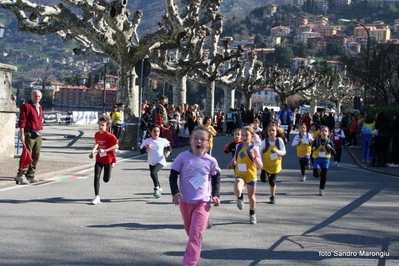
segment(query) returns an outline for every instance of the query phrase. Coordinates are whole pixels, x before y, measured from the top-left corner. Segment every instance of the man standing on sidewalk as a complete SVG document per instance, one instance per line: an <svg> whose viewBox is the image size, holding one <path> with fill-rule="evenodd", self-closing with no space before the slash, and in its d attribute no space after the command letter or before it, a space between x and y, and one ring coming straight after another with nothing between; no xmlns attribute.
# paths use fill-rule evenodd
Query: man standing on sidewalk
<svg viewBox="0 0 399 266"><path fill-rule="evenodd" d="M169 123L167 110L166 108L168 104L168 98L165 96L161 96L159 103L155 110L155 116L153 120L154 122L155 120L155 124L159 125L161 130L160 135L160 136L168 139L169 135Z"/></svg>
<svg viewBox="0 0 399 266"><path fill-rule="evenodd" d="M43 119L43 113L41 105L39 103L42 98L42 93L38 90L33 90L31 96L31 100L20 106L20 114L18 124L19 129L20 127L20 140L23 145L28 149L31 154L33 160L28 166L22 169L19 167L17 176L15 177L15 181L19 184L28 184L28 181L34 183L39 181L35 177L36 166L40 156L42 141ZM21 165L22 156L19 164Z"/></svg>

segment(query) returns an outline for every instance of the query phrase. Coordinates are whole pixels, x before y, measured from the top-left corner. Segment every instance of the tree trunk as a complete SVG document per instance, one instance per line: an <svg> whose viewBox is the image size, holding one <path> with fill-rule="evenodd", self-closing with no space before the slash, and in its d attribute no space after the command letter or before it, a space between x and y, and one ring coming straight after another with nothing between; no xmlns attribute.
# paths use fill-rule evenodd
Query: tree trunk
<svg viewBox="0 0 399 266"><path fill-rule="evenodd" d="M230 108L234 108L234 102L235 88L233 91L230 87L226 86L223 86L224 96L224 106L223 113L225 117L227 113L230 109ZM224 120L223 128L224 132L226 132L227 126L225 119Z"/></svg>
<svg viewBox="0 0 399 266"><path fill-rule="evenodd" d="M176 83L172 85L173 87L173 102L175 105L176 106L181 105L179 106L183 106L183 104L187 102L186 98L187 88L187 77L186 75L182 76L178 76L177 74L176 79Z"/></svg>
<svg viewBox="0 0 399 266"><path fill-rule="evenodd" d="M125 129L119 142L120 149L138 149L138 133L137 135L138 127L140 110L139 97L139 87L135 85L137 76L134 70L134 65L125 64L120 66L119 73L119 82L118 97L119 101L125 103L125 111L124 109L125 117Z"/></svg>
<svg viewBox="0 0 399 266"><path fill-rule="evenodd" d="M309 109L313 116L316 112L317 110L317 105L318 101L317 99L313 99L310 103L310 109Z"/></svg>
<svg viewBox="0 0 399 266"><path fill-rule="evenodd" d="M250 110L251 109L252 101L252 94L246 94L245 97L245 106L246 110Z"/></svg>
<svg viewBox="0 0 399 266"><path fill-rule="evenodd" d="M215 81L211 81L209 85L210 85L208 89L206 91L206 101L205 112L205 116L208 116L212 118L213 120L214 114L214 104L215 86Z"/></svg>
<svg viewBox="0 0 399 266"><path fill-rule="evenodd" d="M337 114L340 114L341 112L342 100L337 100L336 106L336 110Z"/></svg>

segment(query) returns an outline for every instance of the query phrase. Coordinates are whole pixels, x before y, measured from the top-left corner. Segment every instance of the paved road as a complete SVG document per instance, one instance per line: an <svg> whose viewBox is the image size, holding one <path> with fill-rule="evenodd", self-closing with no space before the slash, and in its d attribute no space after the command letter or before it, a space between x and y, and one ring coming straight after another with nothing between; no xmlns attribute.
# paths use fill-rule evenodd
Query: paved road
<svg viewBox="0 0 399 266"><path fill-rule="evenodd" d="M248 204L243 211L237 209L232 189L233 185L232 171L225 169L231 155L223 154L222 147L232 138L223 136L216 139L213 153L222 168L221 206L212 208L211 216L215 226L205 231L201 258L198 265L399 265L399 233L397 229L398 214L398 178L368 171L357 167L349 155L344 152L342 167L330 167L324 198L318 195L318 180L312 177L309 170L307 182L300 182L301 177L294 149L288 145L288 154L284 157L282 173L278 177L276 205L269 205L269 185L260 183L257 190L257 225L249 225ZM102 204L95 206L89 204L94 195L92 166L67 176L54 176L46 182L37 185L13 186L0 190L1 243L0 254L0 265L180 265L187 240L178 208L171 203L167 179L170 165L161 170L161 182L165 191L160 199L152 198L152 185L145 156L138 156L120 159L113 171L113 176L108 184L101 183L101 194ZM81 158L82 163L95 163L87 159L87 150L84 144L81 152L70 158ZM186 148L175 149L170 161L179 153ZM57 154L57 150L48 147L47 153Z"/></svg>

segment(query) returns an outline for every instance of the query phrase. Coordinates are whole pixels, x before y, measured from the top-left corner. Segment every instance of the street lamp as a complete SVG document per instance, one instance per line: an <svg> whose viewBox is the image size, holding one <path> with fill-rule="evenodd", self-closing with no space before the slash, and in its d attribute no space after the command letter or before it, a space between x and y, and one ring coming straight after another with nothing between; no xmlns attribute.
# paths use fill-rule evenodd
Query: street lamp
<svg viewBox="0 0 399 266"><path fill-rule="evenodd" d="M0 24L0 38L3 38L5 31L5 25L1 23Z"/></svg>
<svg viewBox="0 0 399 266"><path fill-rule="evenodd" d="M104 59L103 57L104 69L104 80L103 97L103 114L106 114L105 110L106 96L106 74L107 64L108 64L110 59L106 57Z"/></svg>
<svg viewBox="0 0 399 266"><path fill-rule="evenodd" d="M366 65L366 83L364 89L364 105L365 107L367 102L366 99L367 95L367 91L369 75L369 65L370 47L370 33L368 28L363 24L359 22L353 21L351 22L354 24L356 24L364 28L367 34L367 48Z"/></svg>

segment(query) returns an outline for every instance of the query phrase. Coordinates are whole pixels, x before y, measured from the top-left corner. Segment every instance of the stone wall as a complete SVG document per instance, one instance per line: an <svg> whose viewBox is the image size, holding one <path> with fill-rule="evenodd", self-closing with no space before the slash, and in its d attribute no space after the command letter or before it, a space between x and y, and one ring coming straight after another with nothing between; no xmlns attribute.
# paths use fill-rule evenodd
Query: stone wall
<svg viewBox="0 0 399 266"><path fill-rule="evenodd" d="M16 104L11 98L12 73L18 69L15 66L3 64L0 63L0 157L14 157L15 149L15 136L16 130L15 126L17 109Z"/></svg>

